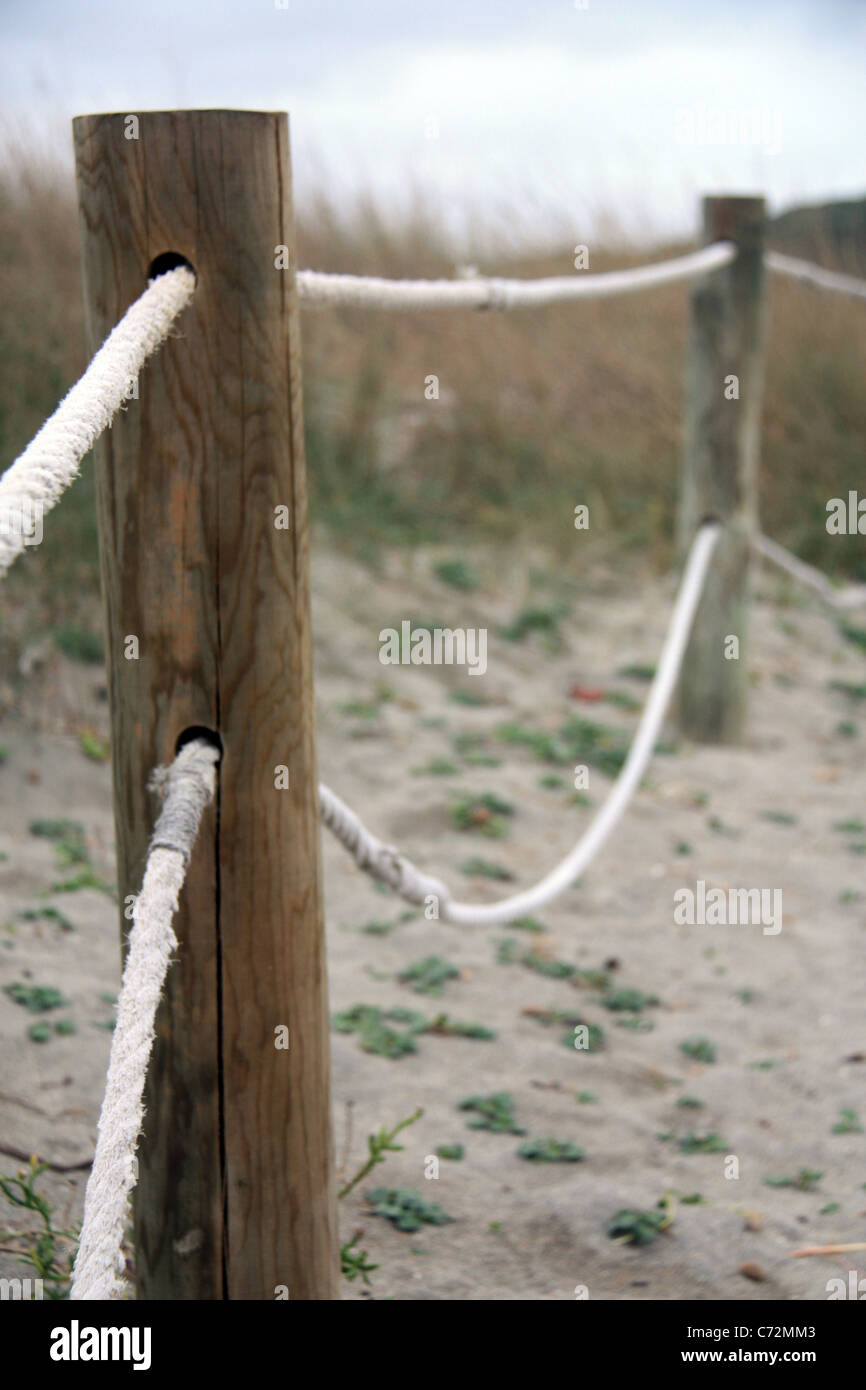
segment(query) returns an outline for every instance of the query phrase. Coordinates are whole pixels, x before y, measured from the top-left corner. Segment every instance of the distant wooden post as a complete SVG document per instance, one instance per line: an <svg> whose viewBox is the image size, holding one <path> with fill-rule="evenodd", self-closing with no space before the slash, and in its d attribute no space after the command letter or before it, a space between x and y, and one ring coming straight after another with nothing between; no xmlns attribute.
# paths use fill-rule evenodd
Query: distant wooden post
<svg viewBox="0 0 866 1390"><path fill-rule="evenodd" d="M685 735L704 742L732 743L740 740L744 731L747 685L747 609L750 557L749 536L757 524L757 492L763 376L765 200L755 197L708 197L703 204L705 244L728 238L738 246L738 256L730 265L696 279L692 290L690 338L686 374L684 458L679 523L679 545L682 556L703 519L714 517L723 524L685 658L678 694L678 720ZM739 654L734 658L732 637L738 641Z"/></svg>
<svg viewBox="0 0 866 1390"><path fill-rule="evenodd" d="M121 900L138 891L156 805L144 788L153 765L171 762L179 737L196 725L218 734L223 746L216 805L205 814L175 924L180 946L170 971L149 1075L135 1212L136 1273L139 1299L332 1299L339 1295L329 1089L329 1044L314 737L306 490L287 116L279 113L183 111L85 116L74 121L89 349L93 351L146 284L149 268L182 256L197 272L197 291L171 339L145 368L134 396L97 448L96 470L103 588L107 619L116 836ZM129 636L138 639L138 659L130 659Z"/></svg>

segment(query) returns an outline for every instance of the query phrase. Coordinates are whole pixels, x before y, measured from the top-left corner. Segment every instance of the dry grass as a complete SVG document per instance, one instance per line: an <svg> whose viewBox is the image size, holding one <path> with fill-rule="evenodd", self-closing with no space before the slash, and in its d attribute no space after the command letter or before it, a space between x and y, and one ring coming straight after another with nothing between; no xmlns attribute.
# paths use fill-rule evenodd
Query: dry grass
<svg viewBox="0 0 866 1390"><path fill-rule="evenodd" d="M678 482L687 292L675 285L635 296L514 314L310 312L304 318L306 420L314 515L342 542L372 557L385 545L484 534L508 538L520 531L563 556L573 547L573 505L590 502L594 541L620 548L645 548L656 563L668 560ZM866 427L866 348L861 305L774 279L771 285L761 499L764 529L831 571L866 578L857 538L828 538L824 526L826 501L861 482L858 442ZM18 163L19 175L0 175L0 457L4 466L16 456L84 365L77 223L73 185L46 162L31 157ZM301 264L395 276L452 275L456 255L435 215L420 199L398 228L392 228L369 200L341 218L321 194L298 213ZM37 589L48 621L68 620L97 587L96 538L90 466L46 527L46 541L9 576L6 599ZM571 248L564 232L561 253L513 254L505 244L487 248L480 262L483 271L526 276L569 273ZM592 271L675 253L679 248L592 250ZM439 377L441 398L425 402L424 379L432 373Z"/></svg>

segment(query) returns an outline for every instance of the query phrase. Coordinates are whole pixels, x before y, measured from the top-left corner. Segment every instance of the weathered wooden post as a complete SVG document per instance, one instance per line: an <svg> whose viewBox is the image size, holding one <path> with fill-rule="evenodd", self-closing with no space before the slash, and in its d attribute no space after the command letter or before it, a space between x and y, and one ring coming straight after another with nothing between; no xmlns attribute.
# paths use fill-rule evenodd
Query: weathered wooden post
<svg viewBox="0 0 866 1390"><path fill-rule="evenodd" d="M704 243L730 239L739 249L734 262L695 280L692 293L690 336L686 373L684 457L679 520L679 547L682 556L702 521L712 516L723 524L685 658L678 693L679 724L685 734L703 742L736 743L743 734L746 710L747 672L746 668L750 535L757 524L757 493L763 377L765 200L757 197L707 197L703 202Z"/></svg>
<svg viewBox="0 0 866 1390"><path fill-rule="evenodd" d="M74 122L89 348L93 351L146 284L149 272L187 259L197 274L197 289L172 338L145 368L135 396L97 447L96 467L103 590L107 620L116 836L121 900L138 891L155 805L145 789L152 766L169 762L190 728L210 729L223 743L216 805L205 815L175 925L180 943L161 1010L149 1076L135 1213L137 1286L141 1299L331 1299L339 1295L329 1090L329 1049L314 738L306 489L287 116L270 112L182 111L80 117Z"/></svg>

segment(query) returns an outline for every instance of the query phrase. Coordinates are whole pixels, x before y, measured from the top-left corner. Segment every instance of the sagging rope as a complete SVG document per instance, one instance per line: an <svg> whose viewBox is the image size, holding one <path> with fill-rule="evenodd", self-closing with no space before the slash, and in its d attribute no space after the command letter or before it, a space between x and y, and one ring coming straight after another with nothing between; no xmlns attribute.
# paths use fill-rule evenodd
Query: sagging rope
<svg viewBox="0 0 866 1390"><path fill-rule="evenodd" d="M552 872L529 889L488 906L455 902L444 884L422 873L393 847L387 846L367 831L360 821L324 784L319 787L320 812L324 823L368 874L390 885L411 903L423 903L430 894L438 899L438 919L461 925L501 924L536 912L579 878L608 837L636 789L650 760L681 666L691 627L721 528L718 523L708 523L699 529L691 548L657 670L633 743L618 777L602 809L579 842Z"/></svg>
<svg viewBox="0 0 866 1390"><path fill-rule="evenodd" d="M304 270L297 273L299 300L304 307L320 308L343 307L390 309L503 309L541 307L557 302L605 297L679 281L729 264L738 253L734 243L722 241L675 259L644 266L586 276L551 277L528 280L476 276L460 279L436 280L403 280ZM866 299L866 282L777 252L767 251L764 258L768 269L834 292Z"/></svg>
<svg viewBox="0 0 866 1390"><path fill-rule="evenodd" d="M177 317L190 301L195 288L195 275L187 266L177 267L154 279L116 325L83 374L25 450L0 478L0 578L26 546L34 515L39 520L52 508L78 473L82 459L115 416L148 357L165 341Z"/></svg>
<svg viewBox="0 0 866 1390"><path fill-rule="evenodd" d="M772 251L765 253L765 262L768 268L773 271L829 291L853 297L866 299L866 281L842 273L830 271L813 263Z"/></svg>
<svg viewBox="0 0 866 1390"><path fill-rule="evenodd" d="M736 247L731 242L720 242L675 259L639 267L596 274L543 278L532 280L479 277L451 280L400 280L299 270L296 283L302 307L349 307L395 309L507 309L544 306L555 302L604 297L679 281L724 266L736 257Z"/></svg>
<svg viewBox="0 0 866 1390"><path fill-rule="evenodd" d="M851 585L841 589L836 589L821 571L801 560L781 545L760 533L755 533L752 538L752 546L762 557L771 562L811 589L830 606L843 610L853 608L866 603L866 585Z"/></svg>
<svg viewBox="0 0 866 1390"><path fill-rule="evenodd" d="M203 810L213 795L219 750L200 739L185 744L170 767L155 770L150 785L163 796L163 805L152 836L141 891L134 903L132 928L111 1047L106 1089L98 1125L98 1138L93 1165L86 1189L82 1230L72 1278L71 1300L113 1300L124 1294L122 1242L127 1221L127 1200L135 1184L135 1154L143 1116L142 1096L154 1034L155 1017L172 952L178 944L171 925Z"/></svg>

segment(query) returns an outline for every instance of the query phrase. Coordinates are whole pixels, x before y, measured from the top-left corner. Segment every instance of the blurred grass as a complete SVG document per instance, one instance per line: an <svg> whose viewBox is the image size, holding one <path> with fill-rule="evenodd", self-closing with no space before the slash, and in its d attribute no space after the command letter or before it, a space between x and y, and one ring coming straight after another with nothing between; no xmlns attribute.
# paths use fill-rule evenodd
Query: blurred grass
<svg viewBox="0 0 866 1390"><path fill-rule="evenodd" d="M645 550L656 565L670 560L678 482L688 293L681 285L639 295L515 313L305 311L303 333L306 432L313 519L330 532L333 542L372 560L384 546L530 536L562 558L574 552L573 509L578 501L591 505L591 540L623 551ZM866 429L866 343L859 304L771 278L761 486L763 529L830 573L866 579L859 538L827 536L825 502L863 483L859 443ZM0 465L5 468L30 439L84 366L77 214L71 180L46 159L22 156L0 176ZM455 255L445 232L420 198L395 228L369 199L341 217L319 192L298 211L299 264L316 268L399 276L453 276ZM75 623L99 589L92 463L88 458L81 477L46 521L44 543L17 561L3 589L4 614L26 595L45 624ZM572 248L564 235L562 252L516 253L487 245L482 272L526 276L570 273ZM677 253L682 247L613 248L591 252L591 272ZM438 376L440 399L425 400L425 377Z"/></svg>

